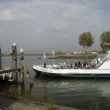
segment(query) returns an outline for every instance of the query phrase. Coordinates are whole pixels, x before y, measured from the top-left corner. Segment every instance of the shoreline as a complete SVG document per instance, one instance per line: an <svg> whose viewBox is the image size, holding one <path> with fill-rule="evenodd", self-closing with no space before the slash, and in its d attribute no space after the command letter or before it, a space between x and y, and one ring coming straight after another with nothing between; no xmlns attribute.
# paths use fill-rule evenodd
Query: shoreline
<svg viewBox="0 0 110 110"><path fill-rule="evenodd" d="M48 54L46 55L47 59L93 59L97 57L97 55L95 54L86 53L82 53L80 54L73 54L69 55L63 54L55 54L53 58L53 56ZM37 59L42 59L43 57L43 55L41 54L24 54L24 56L36 56L39 58ZM6 54L2 55L2 57L11 57L11 55L4 55ZM18 55L19 57L19 54Z"/></svg>
<svg viewBox="0 0 110 110"><path fill-rule="evenodd" d="M46 57L49 59L93 59L97 57L97 55L95 54L76 54L72 55L57 55L53 58L54 57Z"/></svg>

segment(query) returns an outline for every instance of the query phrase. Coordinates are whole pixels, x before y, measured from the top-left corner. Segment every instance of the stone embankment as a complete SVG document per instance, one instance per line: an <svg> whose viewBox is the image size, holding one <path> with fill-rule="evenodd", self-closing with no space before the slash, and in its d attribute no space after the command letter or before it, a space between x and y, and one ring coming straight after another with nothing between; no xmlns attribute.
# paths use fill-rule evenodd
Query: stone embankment
<svg viewBox="0 0 110 110"><path fill-rule="evenodd" d="M9 110L77 110L79 109L74 109L69 107L59 106L60 105L55 105L55 107L50 109L48 108L48 104L39 105L35 104L26 104L18 102L16 102L12 104L9 108Z"/></svg>
<svg viewBox="0 0 110 110"><path fill-rule="evenodd" d="M23 101L19 100L14 99L16 98L12 98L2 95L0 95L0 110L78 110L78 109L67 107L58 105L54 105L46 103L40 104L32 102Z"/></svg>

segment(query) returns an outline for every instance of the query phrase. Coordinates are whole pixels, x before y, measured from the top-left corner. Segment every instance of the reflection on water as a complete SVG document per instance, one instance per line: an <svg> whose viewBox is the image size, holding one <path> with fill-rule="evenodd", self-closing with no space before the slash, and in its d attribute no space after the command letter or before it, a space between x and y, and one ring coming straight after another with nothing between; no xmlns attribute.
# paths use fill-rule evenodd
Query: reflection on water
<svg viewBox="0 0 110 110"><path fill-rule="evenodd" d="M6 94L10 96L20 97L24 95L25 91L25 90L24 86L20 85L16 85L12 84L14 85L10 84L4 83L6 84L0 84L1 91L0 92L2 94Z"/></svg>
<svg viewBox="0 0 110 110"><path fill-rule="evenodd" d="M1 93L5 93L12 96L23 97L27 99L28 100L33 100L38 103L41 103L48 100L50 98L57 104L68 106L76 108L83 110L110 110L110 105L109 107L110 101L110 86L109 88L110 81L92 80L61 80L63 79L56 80L42 79L36 78L36 80L34 80L34 86L26 86L10 84L5 84L4 87L2 83L1 85L0 83Z"/></svg>
<svg viewBox="0 0 110 110"><path fill-rule="evenodd" d="M32 86L28 86L30 85L26 82L25 81L25 86L9 84L0 84L0 93L5 93L19 97L25 97L29 100L30 99L35 101L36 102L40 103L44 101L46 101L50 98L57 104L68 106L80 109L81 110L110 110L110 80L95 80L97 79L82 80L64 79L60 79L42 78L37 78L34 71L32 69L32 65L35 64L39 64L43 61L37 59L36 57L26 57L25 61L29 68L31 72L31 74L33 78L34 85ZM4 63L6 62L5 60ZM50 62L52 62L51 60Z"/></svg>
<svg viewBox="0 0 110 110"><path fill-rule="evenodd" d="M110 86L109 88L110 81L103 80L54 80L42 79L41 82L44 86L45 89L46 87L47 92L47 96L49 97L51 96L57 104L59 104L73 107L78 108L84 110L109 110L110 108L109 103L110 103ZM105 94L108 93L109 93L109 94Z"/></svg>

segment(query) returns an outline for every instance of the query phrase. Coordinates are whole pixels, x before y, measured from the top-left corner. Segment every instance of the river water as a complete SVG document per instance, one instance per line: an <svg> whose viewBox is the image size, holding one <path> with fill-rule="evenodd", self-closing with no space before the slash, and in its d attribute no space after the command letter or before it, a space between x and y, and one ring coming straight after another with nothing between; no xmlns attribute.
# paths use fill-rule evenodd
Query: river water
<svg viewBox="0 0 110 110"><path fill-rule="evenodd" d="M70 79L64 79L46 78L37 78L36 73L32 70L32 66L35 64L42 64L43 60L38 58L37 56L26 56L25 59L25 63L29 69L34 84L32 88L30 89L29 87L28 80L26 80L25 85L26 86L22 88L11 85L6 85L0 84L0 91L10 93L16 95L16 93L14 92L11 93L10 91L14 91L14 90L19 91L19 93L20 95L27 94L27 96L33 100L37 101L40 100L40 101L44 100L46 101L51 99L55 104L58 104L67 106L75 108L82 110L110 110L110 79ZM11 67L11 58L9 57L3 57L3 67ZM53 62L53 60L50 59L46 61L48 64L52 64ZM64 60L65 62L70 63L74 62L76 60ZM59 61L57 60L54 61L56 63Z"/></svg>

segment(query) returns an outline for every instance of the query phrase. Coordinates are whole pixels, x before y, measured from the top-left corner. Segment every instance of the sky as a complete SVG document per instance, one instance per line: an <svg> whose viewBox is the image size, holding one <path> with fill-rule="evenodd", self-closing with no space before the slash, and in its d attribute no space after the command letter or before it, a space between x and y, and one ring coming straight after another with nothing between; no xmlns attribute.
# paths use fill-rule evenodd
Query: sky
<svg viewBox="0 0 110 110"><path fill-rule="evenodd" d="M47 52L51 52L52 50L57 51L68 51L66 52L74 51L78 51L82 50L82 49L81 45L80 47L78 41L79 37L82 32L91 32L94 37L95 41L95 44L90 49L92 50L99 49L100 45L100 35L105 31L110 31L110 0L0 0L0 45L2 49L2 51L8 53L11 49L13 42L16 42L18 49L19 52L20 48L23 48L25 53L30 53Z"/></svg>

